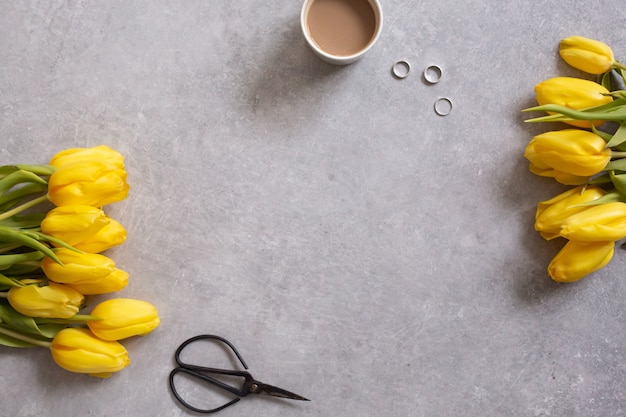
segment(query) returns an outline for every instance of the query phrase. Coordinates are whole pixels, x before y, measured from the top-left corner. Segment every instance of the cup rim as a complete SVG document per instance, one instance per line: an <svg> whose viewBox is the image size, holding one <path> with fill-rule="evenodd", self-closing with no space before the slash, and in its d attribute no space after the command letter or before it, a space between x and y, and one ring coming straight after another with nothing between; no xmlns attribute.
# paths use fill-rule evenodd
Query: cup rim
<svg viewBox="0 0 626 417"><path fill-rule="evenodd" d="M314 50L317 53L333 61L351 61L363 55L376 43L382 32L383 24L383 12L379 0L367 0L373 8L377 23L375 30L374 35L363 49L351 55L337 55L331 54L321 49L317 43L313 40L307 27L307 16L311 5L315 0L305 0L302 7L300 15L300 22L302 31L307 42Z"/></svg>

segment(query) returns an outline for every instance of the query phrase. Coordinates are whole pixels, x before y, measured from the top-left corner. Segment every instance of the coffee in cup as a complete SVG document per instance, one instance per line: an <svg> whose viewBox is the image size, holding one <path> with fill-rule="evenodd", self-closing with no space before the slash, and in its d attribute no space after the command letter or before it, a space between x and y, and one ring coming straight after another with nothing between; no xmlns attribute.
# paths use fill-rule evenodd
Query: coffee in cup
<svg viewBox="0 0 626 417"><path fill-rule="evenodd" d="M344 65L352 63L361 58L373 45L377 41L382 29L382 10L378 0L305 0L301 13L301 26L307 42L316 54L325 61L337 65Z"/></svg>

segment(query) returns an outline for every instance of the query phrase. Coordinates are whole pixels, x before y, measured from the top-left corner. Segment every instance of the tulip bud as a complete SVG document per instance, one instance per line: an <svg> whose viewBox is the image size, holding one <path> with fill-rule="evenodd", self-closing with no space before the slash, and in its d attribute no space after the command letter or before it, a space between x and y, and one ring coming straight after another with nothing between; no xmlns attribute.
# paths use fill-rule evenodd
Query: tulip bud
<svg viewBox="0 0 626 417"><path fill-rule="evenodd" d="M563 129L565 130L547 132L534 137L528 145L525 152L525 157L538 169L551 169L579 177L589 177L603 170L611 158L611 150L607 148L604 139L595 133L579 129Z"/></svg>
<svg viewBox="0 0 626 417"><path fill-rule="evenodd" d="M88 148L74 148L64 150L54 155L48 164L57 168L61 168L75 163L97 161L106 161L122 169L124 168L124 157L118 152L104 145Z"/></svg>
<svg viewBox="0 0 626 417"><path fill-rule="evenodd" d="M26 286L18 287L12 287L8 292L8 301L12 308L20 313L31 317L52 318L70 318L77 314L84 300L83 295L74 289L58 283L50 282L46 285L40 286L40 280L26 279L21 281Z"/></svg>
<svg viewBox="0 0 626 417"><path fill-rule="evenodd" d="M579 36L571 36L560 41L560 48L559 53L562 59L571 66L591 74L602 74L611 70L615 61L613 52L607 44L599 41Z"/></svg>
<svg viewBox="0 0 626 417"><path fill-rule="evenodd" d="M580 185L588 183L591 177L586 176L577 176L569 174L553 169L543 162L541 160L534 147L534 144L529 144L525 151L525 157L530 161L529 170L534 174L540 176L553 178L558 182L565 185Z"/></svg>
<svg viewBox="0 0 626 417"><path fill-rule="evenodd" d="M47 257L42 260L41 267L48 278L52 281L65 284L86 295L101 294L118 291L125 287L128 283L128 274L124 271L117 269L113 260L103 255L97 254L82 253L67 249L60 249L55 252L62 265Z"/></svg>
<svg viewBox="0 0 626 417"><path fill-rule="evenodd" d="M564 185L573 185L571 186L587 184L590 181L591 177L584 177L576 176L559 171L551 168L543 169L538 168L531 162L529 166L529 170L534 174L540 176L554 178L558 182Z"/></svg>
<svg viewBox="0 0 626 417"><path fill-rule="evenodd" d="M554 104L564 106L574 110L580 110L591 107L608 103L613 100L606 88L597 83L587 80L569 77L556 77L543 81L535 86L536 99L539 105ZM591 126L591 122L584 120L574 120L564 122L574 126L587 128ZM594 121L593 123L596 127L603 123L602 121Z"/></svg>
<svg viewBox="0 0 626 417"><path fill-rule="evenodd" d="M41 224L42 233L52 236L61 240L68 244L73 246L90 238L105 226L110 223L110 219L105 215L104 211L96 207L80 205L65 206L57 207L49 211Z"/></svg>
<svg viewBox="0 0 626 417"><path fill-rule="evenodd" d="M126 181L128 173L113 162L94 160L89 160L74 163L60 167L50 176L48 184L48 199L57 206L74 205L86 205L98 207L122 200L128 195L129 187Z"/></svg>
<svg viewBox="0 0 626 417"><path fill-rule="evenodd" d="M60 367L71 372L84 373L105 378L129 365L130 362L127 351L119 342L102 340L93 335L89 330L81 328L66 328L57 333L51 343L51 353L54 360Z"/></svg>
<svg viewBox="0 0 626 417"><path fill-rule="evenodd" d="M586 187L576 187L558 195L551 199L539 203L536 213L535 230L539 232L546 240L550 240L559 236L563 222L570 216L590 208L582 204L595 201L607 193L597 186L590 185Z"/></svg>
<svg viewBox="0 0 626 417"><path fill-rule="evenodd" d="M561 236L567 239L583 242L597 242L616 241L626 238L626 203L620 202L611 202L590 207L585 210L570 216L563 222L560 233Z"/></svg>
<svg viewBox="0 0 626 417"><path fill-rule="evenodd" d="M128 299L111 299L100 303L93 309L90 315L99 318L96 320L90 320L88 323L90 330L98 337L104 340L119 340L133 336L148 334L158 326L160 322L157 309L151 304L142 300Z"/></svg>
<svg viewBox="0 0 626 417"><path fill-rule="evenodd" d="M553 280L560 282L573 282L578 280L589 274L598 270L605 266L612 258L615 245L613 241L607 242L587 242L569 241L550 263L548 269L549 274Z"/></svg>
<svg viewBox="0 0 626 417"><path fill-rule="evenodd" d="M117 221L109 217L106 219L110 222L93 235L73 245L74 248L89 253L99 253L121 244L125 242L127 235L125 228Z"/></svg>

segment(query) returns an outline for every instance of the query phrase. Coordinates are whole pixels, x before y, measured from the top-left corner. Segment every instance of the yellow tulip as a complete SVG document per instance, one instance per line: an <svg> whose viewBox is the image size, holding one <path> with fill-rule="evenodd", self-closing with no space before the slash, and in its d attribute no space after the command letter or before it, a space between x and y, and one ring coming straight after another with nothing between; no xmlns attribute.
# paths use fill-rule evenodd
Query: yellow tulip
<svg viewBox="0 0 626 417"><path fill-rule="evenodd" d="M561 282L574 282L593 272L597 271L609 263L613 255L615 245L613 241L605 242L587 242L569 241L550 263L548 267L548 272L553 280Z"/></svg>
<svg viewBox="0 0 626 417"><path fill-rule="evenodd" d="M26 279L21 281L26 286L20 287L12 287L8 292L8 299L9 303L14 309L20 313L31 317L52 318L70 318L77 314L84 300L83 295L74 289L58 283L50 282L46 285L40 286L40 280Z"/></svg>
<svg viewBox="0 0 626 417"><path fill-rule="evenodd" d="M98 320L90 320L88 323L90 330L98 337L104 340L119 340L134 336L147 334L154 330L159 325L160 321L157 309L151 304L142 300L128 299L111 299L100 303L93 309L90 315L98 318Z"/></svg>
<svg viewBox="0 0 626 417"><path fill-rule="evenodd" d="M591 177L582 177L576 176L559 171L551 168L545 169L540 169L531 163L529 167L530 171L534 174L540 176L554 178L558 182L564 185L582 185L588 183Z"/></svg>
<svg viewBox="0 0 626 417"><path fill-rule="evenodd" d="M57 333L53 339L50 348L53 359L62 368L71 372L84 373L103 378L109 377L113 372L117 372L129 365L130 361L127 350L117 341L105 341L98 338L85 328L66 328Z"/></svg>
<svg viewBox="0 0 626 417"><path fill-rule="evenodd" d="M41 267L48 278L52 281L65 284L86 295L99 294L103 294L118 291L125 287L128 283L128 273L117 268L113 260L103 255L97 254L82 253L66 249L60 249L55 252L62 264L59 264L47 257L42 260Z"/></svg>
<svg viewBox="0 0 626 417"><path fill-rule="evenodd" d="M606 143L600 136L588 131L579 129L566 129L558 131L551 131L535 136L528 145L525 152L525 156L532 164L531 169L542 170L550 169L578 177L589 177L603 170L611 158L611 150L606 147Z"/></svg>
<svg viewBox="0 0 626 417"><path fill-rule="evenodd" d="M90 253L98 253L121 244L126 240L127 232L120 223L106 215L103 210L92 206L76 205L57 207L48 212L41 224L42 232L62 240L79 250Z"/></svg>
<svg viewBox="0 0 626 417"><path fill-rule="evenodd" d="M106 161L120 168L124 169L124 157L118 152L104 145L100 145L92 148L75 148L63 150L52 157L49 164L57 168L61 168L79 162L102 161Z"/></svg>
<svg viewBox="0 0 626 417"><path fill-rule="evenodd" d="M41 228L43 233L62 240L66 243L73 246L90 238L104 227L110 223L110 219L105 215L104 211L96 207L80 205L65 206L57 207L49 211L44 219L41 223Z"/></svg>
<svg viewBox="0 0 626 417"><path fill-rule="evenodd" d="M572 36L562 40L560 43L559 53L562 59L571 66L591 74L602 74L612 69L614 62L614 55L612 49L605 43L595 40L579 36Z"/></svg>
<svg viewBox="0 0 626 417"><path fill-rule="evenodd" d="M572 215L583 211L591 207L588 206L581 206L581 204L587 203L596 200L607 193L597 186L590 185L586 187L576 187L558 195L551 199L539 203L536 213L535 220L535 230L539 232L541 236L548 240L554 239L559 236L563 222Z"/></svg>
<svg viewBox="0 0 626 417"><path fill-rule="evenodd" d="M535 147L530 145L526 147L525 156L530 162L529 169L535 175L554 178L558 182L565 185L580 185L588 183L590 179L590 177L575 176L561 172L550 167L541 161L534 148Z"/></svg>
<svg viewBox="0 0 626 417"><path fill-rule="evenodd" d="M536 99L539 105L551 104L555 104L567 107L574 110L578 110L608 103L613 100L606 88L599 84L592 81L569 77L556 77L543 81L535 86ZM587 128L591 126L590 121L580 120L566 121L565 123L575 126ZM603 123L602 121L594 121L593 123L596 127Z"/></svg>
<svg viewBox="0 0 626 417"><path fill-rule="evenodd" d="M589 207L585 210L570 216L563 222L560 233L561 236L567 239L583 242L597 242L616 241L626 238L626 203L620 202L612 202Z"/></svg>
<svg viewBox="0 0 626 417"><path fill-rule="evenodd" d="M89 253L99 253L124 243L127 237L127 232L121 224L115 220L107 216L109 223L94 234L73 245L77 249Z"/></svg>
<svg viewBox="0 0 626 417"><path fill-rule="evenodd" d="M86 205L98 207L122 200L128 195L129 187L126 181L127 177L127 172L115 163L104 160L89 160L74 163L60 167L50 176L48 184L48 199L57 206L74 205Z"/></svg>

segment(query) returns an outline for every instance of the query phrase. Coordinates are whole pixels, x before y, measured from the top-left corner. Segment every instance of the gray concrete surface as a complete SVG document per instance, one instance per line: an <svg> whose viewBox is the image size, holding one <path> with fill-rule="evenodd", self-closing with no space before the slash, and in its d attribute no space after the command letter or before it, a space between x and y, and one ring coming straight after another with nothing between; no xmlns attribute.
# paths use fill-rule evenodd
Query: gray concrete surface
<svg viewBox="0 0 626 417"><path fill-rule="evenodd" d="M434 2L383 1L385 27L378 44L359 63L341 68L322 63L307 47L299 29L300 1L1 1L0 8L0 163L43 162L62 148L106 144L125 154L132 190L129 198L108 208L129 230L128 242L108 254L131 275L131 284L117 296L144 298L159 307L163 325L151 335L126 342L133 364L107 381L69 373L57 368L46 349L20 350L0 348L0 416L187 416L170 395L166 381L177 345L190 336L209 332L227 337L238 347L256 377L311 398L310 404L252 397L219 414L223 416L619 416L626 415L626 371L624 322L626 254L620 250L606 269L573 285L557 285L547 277L546 266L561 244L544 242L532 229L535 205L564 188L530 174L522 154L529 138L548 127L524 125L520 110L534 103L533 86L549 76L582 74L565 66L557 57L558 40L574 33L606 41L626 60L623 38L626 13L620 1L516 1ZM443 67L442 81L430 87L421 80L421 71L432 63ZM409 78L399 81L390 76L391 65L402 58L413 65ZM455 104L448 117L435 116L432 103L445 95Z"/></svg>

